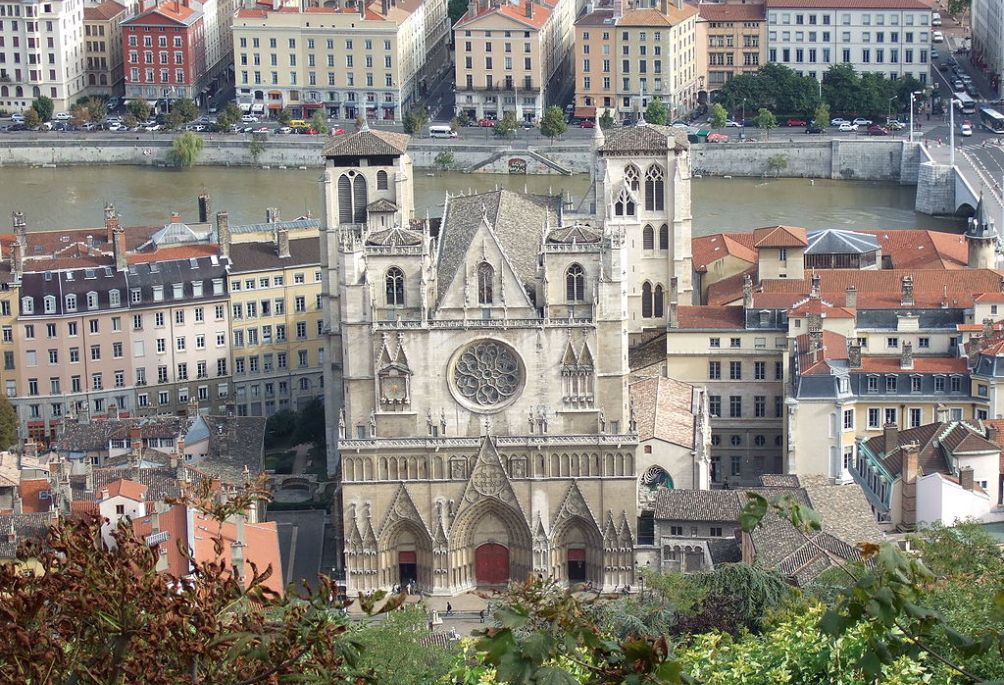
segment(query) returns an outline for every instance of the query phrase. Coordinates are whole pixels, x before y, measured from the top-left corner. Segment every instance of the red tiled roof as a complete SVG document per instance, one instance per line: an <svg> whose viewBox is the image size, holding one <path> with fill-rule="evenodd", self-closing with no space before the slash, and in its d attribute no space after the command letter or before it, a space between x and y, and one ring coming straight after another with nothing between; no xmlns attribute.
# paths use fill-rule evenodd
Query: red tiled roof
<svg viewBox="0 0 1004 685"><path fill-rule="evenodd" d="M1004 293L998 292L994 292L990 293L981 293L973 300L978 303L1004 303ZM982 328L982 326L978 326L978 328Z"/></svg>
<svg viewBox="0 0 1004 685"><path fill-rule="evenodd" d="M50 510L50 500L47 495L45 499L40 498L41 492L50 493L50 485L48 479L31 479L29 480L21 480L18 485L19 494L22 501L22 509L23 513L35 513L46 512Z"/></svg>
<svg viewBox="0 0 1004 685"><path fill-rule="evenodd" d="M744 283L747 273L755 283L757 279L757 268L753 268L723 279L711 284L708 288L707 303L711 305L725 305L742 300ZM800 298L796 297L783 306L789 306Z"/></svg>
<svg viewBox="0 0 1004 685"><path fill-rule="evenodd" d="M753 246L753 233L719 233L711 235L698 237L692 240L692 262L695 270L700 270L712 262L729 255L752 264L757 261L757 253Z"/></svg>
<svg viewBox="0 0 1004 685"><path fill-rule="evenodd" d="M755 21L763 21L765 17L764 4L736 4L714 3L701 3L698 7L700 16L709 21L742 21L746 22Z"/></svg>
<svg viewBox="0 0 1004 685"><path fill-rule="evenodd" d="M678 321L680 329L736 330L745 328L745 315L743 306L683 305L678 307Z"/></svg>
<svg viewBox="0 0 1004 685"><path fill-rule="evenodd" d="M679 24L698 13L695 7L685 4L681 9L671 3L665 16L659 9L636 9L624 11L622 18L616 22L616 26L635 26L639 27L656 26L674 26Z"/></svg>
<svg viewBox="0 0 1004 685"><path fill-rule="evenodd" d="M84 21L105 21L110 20L127 10L125 6L113 0L106 0L100 4L88 6L84 7Z"/></svg>
<svg viewBox="0 0 1004 685"><path fill-rule="evenodd" d="M75 500L71 502L71 513L76 514L95 514L99 513L98 505L95 500Z"/></svg>
<svg viewBox="0 0 1004 685"><path fill-rule="evenodd" d="M129 264L170 261L171 260L181 260L218 255L218 245L210 244L197 244L160 248L153 252L136 253L128 254L127 259Z"/></svg>
<svg viewBox="0 0 1004 685"><path fill-rule="evenodd" d="M963 235L954 233L918 229L914 230L862 230L858 232L875 236L879 242L883 256L891 259L893 268L899 269L916 268L926 268L960 269L966 267L968 262L968 246Z"/></svg>
<svg viewBox="0 0 1004 685"><path fill-rule="evenodd" d="M789 312L789 316L794 317L800 317L807 316L811 314L820 314L827 318L854 318L854 312L843 307L837 307L821 299L815 298L811 298L800 303L795 303Z"/></svg>
<svg viewBox="0 0 1004 685"><path fill-rule="evenodd" d="M876 9L899 10L931 10L930 5L918 0L766 0L767 8L818 9Z"/></svg>
<svg viewBox="0 0 1004 685"><path fill-rule="evenodd" d="M753 244L754 248L769 247L807 247L806 229L799 227L794 227L779 225L778 226L758 228L753 231Z"/></svg>
<svg viewBox="0 0 1004 685"><path fill-rule="evenodd" d="M799 354L799 367L801 375L829 374L828 360L844 360L848 358L846 337L831 331L823 330L821 334L822 349L817 353L811 352L811 339L809 334L803 334L796 337L796 343Z"/></svg>
<svg viewBox="0 0 1004 685"><path fill-rule="evenodd" d="M550 8L536 3L531 0L523 0L518 4L504 4L497 6L487 5L478 9L473 15L468 12L457 23L454 28L465 25L492 14L501 15L527 26L539 30L546 24L552 13ZM527 1L532 3L532 17L526 16Z"/></svg>
<svg viewBox="0 0 1004 685"><path fill-rule="evenodd" d="M102 489L107 491L109 497L124 497L136 501L144 501L147 490L147 486L135 481L124 479L119 479L105 485Z"/></svg>
<svg viewBox="0 0 1004 685"><path fill-rule="evenodd" d="M900 356L863 356L861 371L868 373L885 373L904 372L927 373L964 373L968 370L966 358L946 357L926 357L914 356L914 364L912 369L902 369Z"/></svg>

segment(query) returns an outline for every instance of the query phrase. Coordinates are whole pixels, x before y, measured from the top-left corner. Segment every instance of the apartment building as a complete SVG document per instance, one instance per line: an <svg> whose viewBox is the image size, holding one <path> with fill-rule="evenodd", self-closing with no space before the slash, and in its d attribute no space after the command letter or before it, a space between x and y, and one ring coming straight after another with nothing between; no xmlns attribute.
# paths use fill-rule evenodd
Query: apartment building
<svg viewBox="0 0 1004 685"><path fill-rule="evenodd" d="M230 248L231 267L229 283L234 363L234 396L238 416L270 416L277 411L301 409L308 402L323 395L324 328L321 294L319 239L316 228L312 231L296 230L303 221L283 222L270 210L269 222L255 226L254 240L248 240L248 231L243 231L242 242L234 242ZM313 232L310 237L292 237L291 233Z"/></svg>
<svg viewBox="0 0 1004 685"><path fill-rule="evenodd" d="M383 0L379 3L362 1L352 8L339 2L331 7L240 9L234 21L233 36L237 98L245 110L276 112L287 106L295 116L307 117L320 110L333 117L352 119L360 116L398 122L422 95L426 63L443 58L446 33L436 24L445 20L445 1ZM427 36L438 42L430 46Z"/></svg>
<svg viewBox="0 0 1004 685"><path fill-rule="evenodd" d="M1002 75L1004 75L1004 2L1000 0L973 0L970 7L971 27L971 45L973 56L987 68L992 88L999 93Z"/></svg>
<svg viewBox="0 0 1004 685"><path fill-rule="evenodd" d="M765 5L761 4L720 4L700 3L698 7L699 15L697 27L699 38L698 60L699 64L698 77L702 84L701 91L707 95L721 89L727 81L738 75L755 73L767 59L767 34Z"/></svg>
<svg viewBox="0 0 1004 685"><path fill-rule="evenodd" d="M801 74L821 80L829 67L838 64L851 64L858 73L878 73L892 79L910 76L925 84L930 81L931 7L921 0L765 0L767 9L768 61L786 65Z"/></svg>
<svg viewBox="0 0 1004 685"><path fill-rule="evenodd" d="M153 101L186 98L200 101L207 78L206 28L202 7L183 4L178 0L170 0L156 5L122 23L125 94L127 98L139 98Z"/></svg>
<svg viewBox="0 0 1004 685"><path fill-rule="evenodd" d="M68 110L85 86L84 0L53 0L39 3L0 3L0 108L18 113L29 107L34 99L43 95L53 99L56 111Z"/></svg>
<svg viewBox="0 0 1004 685"><path fill-rule="evenodd" d="M599 7L579 18L575 24L576 41L575 50L575 104L577 117L592 117L598 109L618 118L636 118L644 112L652 98L659 97L665 102L671 119L684 115L696 107L701 86L698 70L698 53L704 46L698 46L697 9L678 0L671 4L668 0L661 0L657 7L627 4L624 0L614 0L611 4Z"/></svg>
<svg viewBox="0 0 1004 685"><path fill-rule="evenodd" d="M520 121L535 121L541 117L544 109L561 94L571 73L569 59L572 53L572 21L574 13L574 0L503 2L492 0L474 0L454 28L456 55L455 67L457 112L471 118L502 118L505 112L513 112Z"/></svg>
<svg viewBox="0 0 1004 685"><path fill-rule="evenodd" d="M0 260L0 350L4 359L0 367L0 380L6 397L11 398L17 394L18 382L18 372L21 367L16 340L16 324L19 308L20 274L14 271L14 263L13 254L15 242L13 234L3 234L0 238L0 253L7 258ZM14 227L24 221L23 214L15 211L12 215Z"/></svg>
<svg viewBox="0 0 1004 685"><path fill-rule="evenodd" d="M129 15L127 7L113 0L106 0L100 4L87 6L84 10L84 24L86 60L87 93L93 95L120 96L124 94L124 83L121 24Z"/></svg>

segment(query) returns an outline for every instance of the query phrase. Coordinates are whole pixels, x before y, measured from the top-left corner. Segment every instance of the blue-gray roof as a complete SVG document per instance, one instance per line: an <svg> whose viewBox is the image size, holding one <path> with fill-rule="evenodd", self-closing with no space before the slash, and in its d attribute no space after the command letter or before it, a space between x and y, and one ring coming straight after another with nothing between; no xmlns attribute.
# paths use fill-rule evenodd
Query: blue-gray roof
<svg viewBox="0 0 1004 685"><path fill-rule="evenodd" d="M880 249L879 241L875 236L841 229L827 229L809 233L807 237L808 245L805 251L805 255L816 254L861 254L875 251Z"/></svg>

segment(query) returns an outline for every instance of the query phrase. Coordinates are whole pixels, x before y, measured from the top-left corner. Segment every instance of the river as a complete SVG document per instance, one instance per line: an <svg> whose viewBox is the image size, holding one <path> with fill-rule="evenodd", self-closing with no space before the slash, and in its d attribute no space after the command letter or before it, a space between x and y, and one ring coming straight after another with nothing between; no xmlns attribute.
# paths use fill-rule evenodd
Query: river
<svg viewBox="0 0 1004 685"><path fill-rule="evenodd" d="M279 207L282 218L291 218L308 213L319 217L318 170L291 170L203 167L180 171L128 166L0 169L0 210L7 218L14 209L24 211L31 231L102 226L105 201L114 203L125 225L158 225L166 223L174 210L190 221L196 216L196 196L205 190L212 196L214 210L228 209L233 224L264 221L266 207ZM926 228L950 231L959 230L961 223L952 219L936 218L914 212L915 187L888 183L798 179L702 178L692 181L693 229L694 236L724 231L746 231L760 226L784 224L808 228L881 229ZM416 214L440 216L446 190L454 193L489 190L499 186L522 191L525 187L537 193L566 191L577 202L590 185L586 176L505 176L453 173L428 174L416 170L415 185Z"/></svg>

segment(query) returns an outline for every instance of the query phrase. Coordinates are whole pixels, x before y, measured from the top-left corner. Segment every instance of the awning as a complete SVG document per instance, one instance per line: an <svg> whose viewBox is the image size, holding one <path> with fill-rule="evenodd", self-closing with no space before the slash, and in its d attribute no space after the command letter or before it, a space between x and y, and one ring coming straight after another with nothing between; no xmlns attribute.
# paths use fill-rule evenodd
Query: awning
<svg viewBox="0 0 1004 685"><path fill-rule="evenodd" d="M381 106L385 109L393 109L397 106L396 105L392 103L383 103Z"/></svg>
<svg viewBox="0 0 1004 685"><path fill-rule="evenodd" d="M250 111L252 107L252 103L241 103L240 102L239 107L242 112L246 112Z"/></svg>
<svg viewBox="0 0 1004 685"><path fill-rule="evenodd" d="M574 109L574 117L579 118L594 118L596 114L596 106L581 106Z"/></svg>
<svg viewBox="0 0 1004 685"><path fill-rule="evenodd" d="M271 110L278 110L282 109L283 105L280 103L269 103L268 108Z"/></svg>
<svg viewBox="0 0 1004 685"><path fill-rule="evenodd" d="M305 103L301 106L305 109L314 109L319 108L323 105L320 103Z"/></svg>
<svg viewBox="0 0 1004 685"><path fill-rule="evenodd" d="M256 113L260 113L264 111L265 105L262 103L256 103L251 107L252 111Z"/></svg>

